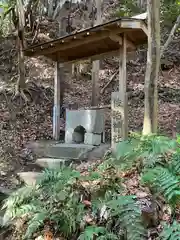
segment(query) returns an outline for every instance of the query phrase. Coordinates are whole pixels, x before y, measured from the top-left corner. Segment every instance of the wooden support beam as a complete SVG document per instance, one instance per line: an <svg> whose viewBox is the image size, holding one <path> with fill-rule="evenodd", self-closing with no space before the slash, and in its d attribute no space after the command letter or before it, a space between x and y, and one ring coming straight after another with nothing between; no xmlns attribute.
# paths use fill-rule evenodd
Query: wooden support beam
<svg viewBox="0 0 180 240"><path fill-rule="evenodd" d="M92 99L91 106L96 106L98 105L99 97L99 72L100 64L99 60L95 60L97 61L93 61L92 66Z"/></svg>
<svg viewBox="0 0 180 240"><path fill-rule="evenodd" d="M62 64L61 66L58 60L57 60L55 64L55 68L54 83L54 99L53 116L53 139L58 140L59 140L60 132L60 87L62 86L60 86L62 75Z"/></svg>
<svg viewBox="0 0 180 240"><path fill-rule="evenodd" d="M121 46L123 41L122 38L123 37L114 34L110 34L110 36L109 36L111 40L112 40L119 43ZM126 41L127 45L126 43L127 47L133 48L131 49L135 50L136 48L136 46L130 41L126 39Z"/></svg>
<svg viewBox="0 0 180 240"><path fill-rule="evenodd" d="M43 51L43 55L46 55L54 53L58 51L64 51L68 48L75 48L82 45L83 44L91 44L94 42L102 40L110 36L108 31L106 32L94 33L90 34L85 37L84 38L82 42L82 39L76 39L73 41L71 43L68 39L66 43L66 39L64 40L47 45L46 45L29 50L25 50L27 55L30 56L32 55L30 54L34 55L32 56L41 55L41 51Z"/></svg>
<svg viewBox="0 0 180 240"><path fill-rule="evenodd" d="M119 89L124 99L125 92L126 94L127 76L127 71L126 67L127 63L127 41L126 34L123 34L123 39L122 48L121 52L122 51L120 58L121 58L121 62L120 67L122 69L119 69L121 74L121 76L119 78Z"/></svg>
<svg viewBox="0 0 180 240"><path fill-rule="evenodd" d="M122 37L114 34L110 34L109 38L113 41L118 42L121 46L122 44Z"/></svg>
<svg viewBox="0 0 180 240"><path fill-rule="evenodd" d="M148 37L148 28L146 24L142 23L141 24L141 28Z"/></svg>
<svg viewBox="0 0 180 240"><path fill-rule="evenodd" d="M91 105L93 106L97 106L99 102L99 75L100 65L100 61L98 60L94 61L93 60L92 67L92 100ZM95 23L95 25L98 25L102 23L102 14L101 10L102 0L97 0L95 1L96 5L97 13L96 12L97 17ZM108 34L110 33L105 33Z"/></svg>
<svg viewBox="0 0 180 240"><path fill-rule="evenodd" d="M127 43L126 34L123 34L123 37L122 48L120 48L120 53L119 72L119 89L120 97L122 104L122 109L121 113L122 117L122 139L125 140L127 139L128 135L128 112L127 108L128 108L127 90Z"/></svg>

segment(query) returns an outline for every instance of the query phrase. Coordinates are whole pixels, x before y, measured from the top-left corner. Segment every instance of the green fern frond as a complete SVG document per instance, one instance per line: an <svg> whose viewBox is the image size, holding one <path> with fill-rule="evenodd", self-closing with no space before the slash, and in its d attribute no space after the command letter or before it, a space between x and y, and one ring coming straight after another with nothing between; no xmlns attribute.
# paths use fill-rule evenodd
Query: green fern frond
<svg viewBox="0 0 180 240"><path fill-rule="evenodd" d="M170 225L169 225L166 223L163 224L163 230L160 234L159 236L159 240L179 240L180 238L180 223L179 223L175 221Z"/></svg>
<svg viewBox="0 0 180 240"><path fill-rule="evenodd" d="M28 223L28 227L26 231L26 233L24 237L26 239L27 237L27 239L32 237L32 236L40 227L44 225L44 221L48 218L48 213L45 211L46 212L36 213L33 217Z"/></svg>
<svg viewBox="0 0 180 240"><path fill-rule="evenodd" d="M41 211L41 206L36 204L36 205L32 203L28 204L21 205L17 210L16 213L16 217L22 217L23 215L27 215L31 214L31 215L33 214Z"/></svg>
<svg viewBox="0 0 180 240"><path fill-rule="evenodd" d="M102 236L97 237L97 240L118 240L119 239L115 234L111 233L108 233L108 232L104 235L100 235Z"/></svg>
<svg viewBox="0 0 180 240"><path fill-rule="evenodd" d="M89 227L86 227L83 233L79 236L78 240L92 240L100 234L104 234L103 235L106 233L106 229L103 227L91 226L87 226Z"/></svg>
<svg viewBox="0 0 180 240"><path fill-rule="evenodd" d="M45 170L42 175L40 179L39 180L38 184L42 186L43 185L49 184L54 182L58 182L58 181L62 183L63 184L71 184L76 179L80 177L80 173L79 172L74 170L69 167L62 167L58 169L45 169Z"/></svg>
<svg viewBox="0 0 180 240"><path fill-rule="evenodd" d="M178 177L180 174L180 152L175 152L177 153L173 154L172 159L172 161L170 165L170 170L173 171Z"/></svg>
<svg viewBox="0 0 180 240"><path fill-rule="evenodd" d="M162 159L163 156L168 152L177 148L177 142L168 138L163 136L150 135L148 136L135 136L129 140L118 143L116 151L116 157L120 164L122 169L130 169L140 161L141 159L143 166L148 167L152 167L156 165L156 163L161 163Z"/></svg>
<svg viewBox="0 0 180 240"><path fill-rule="evenodd" d="M167 202L168 202L173 205L177 204L180 200L180 187L178 178L172 173L167 169L162 167L157 167L153 169L149 169L142 177L142 182L148 185L149 185L157 191L155 192L161 193L163 194Z"/></svg>
<svg viewBox="0 0 180 240"><path fill-rule="evenodd" d="M29 203L33 198L34 197L38 195L38 190L31 186L25 186L14 192L6 199L2 208L3 209L5 209L4 222L3 224L6 225L6 223L12 220L17 217L18 212L22 205L26 204L28 205Z"/></svg>
<svg viewBox="0 0 180 240"><path fill-rule="evenodd" d="M21 204L29 201L32 197L33 195L34 197L37 193L35 188L31 186L26 186L24 187L23 187L17 190L10 195L6 200L3 206L3 209L8 208L10 208L16 205L21 205Z"/></svg>
<svg viewBox="0 0 180 240"><path fill-rule="evenodd" d="M127 239L130 240L141 240L142 238L145 234L145 230L142 223L141 212L140 208L136 202L136 196L117 196L117 198L112 200L107 203L107 205L109 208L111 213L110 213L112 217L118 217L122 227L126 229L127 235Z"/></svg>

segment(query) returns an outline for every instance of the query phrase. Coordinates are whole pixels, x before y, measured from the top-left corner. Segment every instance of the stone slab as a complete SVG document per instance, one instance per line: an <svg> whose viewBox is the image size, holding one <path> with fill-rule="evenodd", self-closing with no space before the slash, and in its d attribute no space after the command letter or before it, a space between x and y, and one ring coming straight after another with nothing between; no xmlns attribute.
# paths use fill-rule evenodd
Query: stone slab
<svg viewBox="0 0 180 240"><path fill-rule="evenodd" d="M90 145L99 146L101 143L101 134L87 133L85 133L85 136L84 143Z"/></svg>
<svg viewBox="0 0 180 240"><path fill-rule="evenodd" d="M36 181L41 175L43 173L37 172L21 172L17 174L25 184L30 185L35 185Z"/></svg>
<svg viewBox="0 0 180 240"><path fill-rule="evenodd" d="M63 159L47 158L39 158L36 160L36 164L44 168L54 168L52 169L58 168L63 165L66 164L70 163L71 161Z"/></svg>
<svg viewBox="0 0 180 240"><path fill-rule="evenodd" d="M61 143L63 144L59 144L48 146L45 148L41 157L55 158L64 159L81 160L86 159L87 157L87 153L93 149L95 147L90 145L89 146L84 144L65 144Z"/></svg>

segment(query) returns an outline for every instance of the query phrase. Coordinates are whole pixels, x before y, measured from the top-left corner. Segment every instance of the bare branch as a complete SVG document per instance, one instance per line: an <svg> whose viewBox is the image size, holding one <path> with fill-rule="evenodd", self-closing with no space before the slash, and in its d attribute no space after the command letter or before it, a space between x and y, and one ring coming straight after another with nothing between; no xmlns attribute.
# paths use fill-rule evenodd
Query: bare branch
<svg viewBox="0 0 180 240"><path fill-rule="evenodd" d="M174 33L175 35L176 30L180 24L180 14L177 18L176 22L173 27L166 42L162 48L161 51L161 55L160 56L162 57L165 51L168 47L172 41L173 39Z"/></svg>

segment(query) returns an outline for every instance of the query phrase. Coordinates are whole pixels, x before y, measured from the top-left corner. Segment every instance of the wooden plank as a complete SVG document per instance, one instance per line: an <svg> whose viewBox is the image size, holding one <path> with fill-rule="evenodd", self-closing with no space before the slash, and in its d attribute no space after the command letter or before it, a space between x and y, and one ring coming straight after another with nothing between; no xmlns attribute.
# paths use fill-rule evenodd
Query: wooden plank
<svg viewBox="0 0 180 240"><path fill-rule="evenodd" d="M148 37L148 28L146 24L142 23L141 24L141 28Z"/></svg>
<svg viewBox="0 0 180 240"><path fill-rule="evenodd" d="M94 106L84 107L78 108L78 110L90 110L103 109L110 109L111 107L111 105L109 104L107 105L98 106Z"/></svg>
<svg viewBox="0 0 180 240"><path fill-rule="evenodd" d="M46 55L58 52L59 51L63 51L67 49L69 50L77 47L82 45L89 44L93 44L93 42L94 42L105 39L105 38L109 37L109 32L101 32L99 33L87 36L82 39L78 39L71 42L66 43L65 41L63 42L61 41L55 44L50 45L45 47L39 48L36 51L35 49L24 51L26 52L26 56L31 56L31 55L35 56L42 55Z"/></svg>
<svg viewBox="0 0 180 240"><path fill-rule="evenodd" d="M136 20L133 21L129 20L122 20L120 24L120 27L123 28L127 28L132 29L130 28L135 29L141 29L141 22L143 21L138 20L134 21Z"/></svg>
<svg viewBox="0 0 180 240"><path fill-rule="evenodd" d="M85 60L87 60L87 59L92 61L99 60L100 60L106 57L116 56L120 55L118 53L120 52L117 50L109 50L109 51L98 54L95 54L91 56L80 57L75 59L76 60L66 60L60 59L60 62L63 63L71 64L74 63ZM45 57L52 59L54 61L56 61L57 58L56 55L48 55Z"/></svg>
<svg viewBox="0 0 180 240"><path fill-rule="evenodd" d="M58 60L57 60L55 64L55 68L54 85L54 99L53 116L53 139L58 140L59 140L60 132L60 85L62 74L62 64L61 66Z"/></svg>
<svg viewBox="0 0 180 240"><path fill-rule="evenodd" d="M123 93L122 97L123 97L122 101L123 105L123 114L122 129L122 136L123 140L126 140L128 137L128 111L127 109L128 105L127 92L127 38L125 32L123 35L123 50L122 55L123 53L122 60L122 86L121 90Z"/></svg>
<svg viewBox="0 0 180 240"><path fill-rule="evenodd" d="M123 42L122 46L123 44L122 48L123 52L122 53L122 85L123 97L124 97L126 92L127 78L127 39L126 34L123 34Z"/></svg>
<svg viewBox="0 0 180 240"><path fill-rule="evenodd" d="M122 37L114 34L110 34L110 39L114 41L120 43L118 44L122 45ZM130 47L135 50L136 48L136 47L131 41L127 40L126 39L127 46Z"/></svg>

